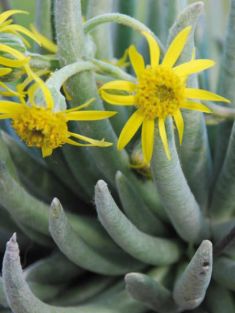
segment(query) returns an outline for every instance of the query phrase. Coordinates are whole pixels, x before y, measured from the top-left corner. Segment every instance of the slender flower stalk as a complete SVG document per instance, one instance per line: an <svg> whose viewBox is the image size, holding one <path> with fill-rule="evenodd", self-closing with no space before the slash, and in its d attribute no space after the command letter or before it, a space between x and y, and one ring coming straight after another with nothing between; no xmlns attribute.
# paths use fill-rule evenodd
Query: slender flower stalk
<svg viewBox="0 0 235 313"><path fill-rule="evenodd" d="M211 110L203 104L192 101L193 99L230 102L223 97L203 89L187 88L186 84L188 77L192 74L200 72L213 66L215 61L204 59L193 59L190 61L179 65L175 65L184 48L192 26L188 26L181 31L174 39L170 45L165 55L161 64L159 64L160 56L160 49L156 40L147 32L142 33L148 41L151 64L146 66L142 54L141 56L133 45L129 49L129 57L137 77L136 83L124 80L120 80L109 82L103 85L100 90L101 97L109 104L127 106L135 106L136 109L127 122L121 132L117 145L120 150L124 148L130 141L142 125L142 133L141 137L143 154L146 163L149 163L152 157L154 138L154 134L155 120L158 124L159 132L168 160L171 158L165 127L165 121L168 116L173 118L178 131L180 143L183 141L184 124L181 109L195 110L211 114Z"/></svg>
<svg viewBox="0 0 235 313"><path fill-rule="evenodd" d="M30 147L36 147L41 148L43 158L51 155L53 150L67 143L68 144L80 147L81 146L87 146L108 147L112 145L112 144L103 140L97 140L75 133L69 131L68 124L69 121L87 121L100 120L111 117L116 114L116 112L110 111L101 111L89 110L83 111L82 109L88 106L94 99L90 99L85 103L77 107L63 111L55 111L54 99L49 89L39 76L34 73L28 65L26 65L25 69L30 79L26 82L34 81L25 94L20 97L21 102L19 103L3 100L5 101L0 101L0 119L11 119L13 127L21 139ZM38 103L35 96L38 90L41 90L44 96L44 100L46 104L42 103ZM24 97L26 93L28 97L28 103L25 102Z"/></svg>

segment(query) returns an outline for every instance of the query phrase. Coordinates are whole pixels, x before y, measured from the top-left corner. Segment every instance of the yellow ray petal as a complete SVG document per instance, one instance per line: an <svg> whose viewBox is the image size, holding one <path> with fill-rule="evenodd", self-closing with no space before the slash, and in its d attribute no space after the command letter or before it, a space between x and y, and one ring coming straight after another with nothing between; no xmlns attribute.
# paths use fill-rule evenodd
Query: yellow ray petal
<svg viewBox="0 0 235 313"><path fill-rule="evenodd" d="M10 101L0 101L0 113L15 113L19 112L22 108L22 105L19 103L14 102Z"/></svg>
<svg viewBox="0 0 235 313"><path fill-rule="evenodd" d="M27 36L32 39L40 45L41 45L41 43L39 39L30 31L24 27L20 25L15 24L11 24L11 25L6 26L2 28L1 27L1 32L14 32L12 33L18 32L23 34Z"/></svg>
<svg viewBox="0 0 235 313"><path fill-rule="evenodd" d="M62 86L62 89L65 96L66 100L71 101L72 99L72 97L69 93L65 82Z"/></svg>
<svg viewBox="0 0 235 313"><path fill-rule="evenodd" d="M85 147L94 146L91 144L85 144L79 143L71 139L67 138L65 143L75 146L80 147Z"/></svg>
<svg viewBox="0 0 235 313"><path fill-rule="evenodd" d="M11 114L0 114L0 120L6 119L10 119L14 118L15 114L13 113Z"/></svg>
<svg viewBox="0 0 235 313"><path fill-rule="evenodd" d="M90 145L94 146L103 147L107 147L112 146L112 143L104 141L103 139L101 140L96 140L86 136L75 133L69 133L70 135L71 136L83 141L88 142ZM80 144L79 142L78 144Z"/></svg>
<svg viewBox="0 0 235 313"><path fill-rule="evenodd" d="M171 43L164 57L162 64L169 67L175 66L174 65L182 52L187 40L189 34L192 28L191 26L188 26L178 33Z"/></svg>
<svg viewBox="0 0 235 313"><path fill-rule="evenodd" d="M144 159L148 165L151 160L153 151L154 137L154 120L146 119L143 121L141 137L142 143L142 147Z"/></svg>
<svg viewBox="0 0 235 313"><path fill-rule="evenodd" d="M105 92L107 91L101 90L100 93L101 96L106 102L110 104L117 105L129 106L134 105L135 101L135 97L131 95L124 96L120 95L116 95Z"/></svg>
<svg viewBox="0 0 235 313"><path fill-rule="evenodd" d="M117 112L111 111L97 111L93 110L95 111L86 111L72 112L66 113L66 120L69 121L85 121L100 120L104 119L109 118L117 114Z"/></svg>
<svg viewBox="0 0 235 313"><path fill-rule="evenodd" d="M0 76L3 76L8 74L13 71L12 70L11 68L0 68Z"/></svg>
<svg viewBox="0 0 235 313"><path fill-rule="evenodd" d="M19 92L23 92L26 88L33 80L34 79L30 76L29 78L29 76L22 82L23 83L17 84L17 89ZM38 75L39 77L42 76L43 76L50 73L48 70L43 69L38 71L37 70L36 75Z"/></svg>
<svg viewBox="0 0 235 313"><path fill-rule="evenodd" d="M181 114L180 110L178 110L173 114L175 115L173 115L177 130L178 130L178 132L180 144L182 144L184 129L184 121L182 116L182 112Z"/></svg>
<svg viewBox="0 0 235 313"><path fill-rule="evenodd" d="M173 69L176 74L181 76L185 76L190 75L194 73L198 73L199 72L207 69L215 65L215 63L213 60L203 59L196 59L198 60L193 60L189 62L181 64L182 65L177 66Z"/></svg>
<svg viewBox="0 0 235 313"><path fill-rule="evenodd" d="M143 56L138 52L134 45L132 45L131 47L130 45L128 52L129 52L129 56L130 60L135 72L137 77L139 77L141 75L145 68L145 64Z"/></svg>
<svg viewBox="0 0 235 313"><path fill-rule="evenodd" d="M115 90L126 91L133 92L136 88L136 84L132 83L132 82L121 80L115 80L117 81L112 81L104 84L100 89L101 90Z"/></svg>
<svg viewBox="0 0 235 313"><path fill-rule="evenodd" d="M227 99L221 96L206 90L200 89L190 88L186 88L185 91L185 95L187 98L196 99L212 101L219 101L223 102L230 103L230 100Z"/></svg>
<svg viewBox="0 0 235 313"><path fill-rule="evenodd" d="M154 37L150 34L151 33L146 32L141 33L144 35L148 42L150 54L150 58L151 66L154 67L158 66L159 65L160 53L160 49L158 44Z"/></svg>
<svg viewBox="0 0 235 313"><path fill-rule="evenodd" d="M58 49L56 44L47 38L39 32L37 30L33 25L30 25L30 27L35 38L39 39L37 40L42 44L40 45L49 51L49 52L56 53Z"/></svg>
<svg viewBox="0 0 235 313"><path fill-rule="evenodd" d="M20 60L23 60L27 57L23 56L25 55L23 54L17 50L13 48L3 44L0 44L0 51L6 52L10 54Z"/></svg>
<svg viewBox="0 0 235 313"><path fill-rule="evenodd" d="M54 107L54 101L50 91L47 86L40 77L33 72L29 66L30 65L26 65L25 68L26 71L28 75L34 79L37 82L41 89L43 93L45 102L46 102L48 108L51 109Z"/></svg>
<svg viewBox="0 0 235 313"><path fill-rule="evenodd" d="M28 97L28 102L31 103L29 104L33 106L37 106L37 105L35 101L35 94L39 87L37 83L35 83L31 85L27 91Z"/></svg>
<svg viewBox="0 0 235 313"><path fill-rule="evenodd" d="M1 87L7 90L11 95L12 96L17 96L18 98L19 94L19 93L13 90L4 83L0 82L0 87Z"/></svg>
<svg viewBox="0 0 235 313"><path fill-rule="evenodd" d="M204 105L200 103L190 102L192 101L188 101L184 103L180 106L180 107L184 109L187 109L194 110L206 113L212 113L212 110Z"/></svg>
<svg viewBox="0 0 235 313"><path fill-rule="evenodd" d="M21 67L25 65L25 64L29 62L30 58L26 58L18 60L14 60L0 56L0 64L5 66L16 67Z"/></svg>
<svg viewBox="0 0 235 313"><path fill-rule="evenodd" d="M165 126L165 120L163 118L159 118L158 122L160 138L161 138L163 144L164 150L168 159L170 160L171 158L170 151L169 149L167 136Z"/></svg>
<svg viewBox="0 0 235 313"><path fill-rule="evenodd" d="M5 21L11 16L17 14L30 14L26 11L20 10L8 10L0 14L0 24L1 24Z"/></svg>
<svg viewBox="0 0 235 313"><path fill-rule="evenodd" d="M54 150L48 147L42 147L42 150L41 148L43 158L47 157L51 155L53 151Z"/></svg>
<svg viewBox="0 0 235 313"><path fill-rule="evenodd" d="M123 149L129 142L133 137L143 122L144 118L144 117L139 111L135 111L128 120L124 126L122 130L118 140L117 147L119 150Z"/></svg>
<svg viewBox="0 0 235 313"><path fill-rule="evenodd" d="M96 100L95 98L92 98L90 99L83 104L72 108L66 110L65 113L73 112L74 111L80 110L89 106L92 102Z"/></svg>

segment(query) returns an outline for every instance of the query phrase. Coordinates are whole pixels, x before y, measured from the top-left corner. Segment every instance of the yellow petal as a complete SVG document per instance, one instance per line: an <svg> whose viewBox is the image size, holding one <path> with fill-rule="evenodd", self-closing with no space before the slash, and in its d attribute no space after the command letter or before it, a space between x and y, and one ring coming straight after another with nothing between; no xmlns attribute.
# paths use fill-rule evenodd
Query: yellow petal
<svg viewBox="0 0 235 313"><path fill-rule="evenodd" d="M134 45L130 46L129 50L128 50L131 63L133 67L137 77L139 77L141 75L145 68L145 64L143 56L138 52Z"/></svg>
<svg viewBox="0 0 235 313"><path fill-rule="evenodd" d="M53 149L46 147L42 147L41 151L42 149L42 154L43 158L47 157L51 155L53 151Z"/></svg>
<svg viewBox="0 0 235 313"><path fill-rule="evenodd" d="M160 53L160 49L158 44L154 37L150 34L151 33L146 32L141 33L144 35L148 42L150 53L150 58L151 66L154 67L158 66L159 65Z"/></svg>
<svg viewBox="0 0 235 313"><path fill-rule="evenodd" d="M0 113L15 113L19 112L22 108L22 105L19 103L14 102L10 101L0 101Z"/></svg>
<svg viewBox="0 0 235 313"><path fill-rule="evenodd" d="M21 83L17 84L17 89L19 92L23 92L26 88L33 80L34 79L30 76L29 78L29 76ZM44 69L42 70L40 70L36 72L36 73L39 77L44 75L49 74L49 71Z"/></svg>
<svg viewBox="0 0 235 313"><path fill-rule="evenodd" d="M69 93L65 82L62 86L62 89L65 96L66 100L71 101L72 99L72 97Z"/></svg>
<svg viewBox="0 0 235 313"><path fill-rule="evenodd" d="M170 150L169 151L168 141L166 133L165 124L165 120L163 118L159 118L158 122L160 138L161 138L163 145L166 155L169 160L171 159Z"/></svg>
<svg viewBox="0 0 235 313"><path fill-rule="evenodd" d="M166 66L171 67L175 64L179 57L182 52L187 40L189 34L192 28L191 26L188 26L178 33L171 43L164 57L162 64Z"/></svg>
<svg viewBox="0 0 235 313"><path fill-rule="evenodd" d="M186 109L194 110L206 113L212 113L212 110L204 105L200 103L197 103L188 101L188 102L182 104L181 107L181 108Z"/></svg>
<svg viewBox="0 0 235 313"><path fill-rule="evenodd" d="M122 130L118 140L117 147L119 150L123 149L129 142L133 137L141 125L144 119L144 117L139 111L135 111L128 120L126 124L124 126Z"/></svg>
<svg viewBox="0 0 235 313"><path fill-rule="evenodd" d="M180 110L178 110L173 114L175 115L173 115L177 130L178 130L178 132L180 144L182 144L184 129L184 121L182 116L182 112L181 114Z"/></svg>
<svg viewBox="0 0 235 313"><path fill-rule="evenodd" d="M0 76L3 76L8 74L13 71L12 70L11 68L0 68Z"/></svg>
<svg viewBox="0 0 235 313"><path fill-rule="evenodd" d="M185 76L200 72L201 71L205 70L215 65L215 63L213 60L203 59L196 59L198 60L193 60L189 62L181 64L182 65L177 66L173 69L176 74L181 76Z"/></svg>
<svg viewBox="0 0 235 313"><path fill-rule="evenodd" d="M49 52L56 53L58 49L56 44L47 38L39 32L37 30L33 25L30 25L30 27L35 38L39 39L37 40L42 44L40 45L49 51Z"/></svg>
<svg viewBox="0 0 235 313"><path fill-rule="evenodd" d="M67 138L66 141L66 143L74 146L81 147L85 147L94 146L91 144L85 144L79 143L71 139Z"/></svg>
<svg viewBox="0 0 235 313"><path fill-rule="evenodd" d="M4 83L0 82L0 87L1 87L7 90L11 95L12 96L17 96L18 98L19 94L19 93L13 90Z"/></svg>
<svg viewBox="0 0 235 313"><path fill-rule="evenodd" d="M23 60L27 58L22 53L15 49L3 44L0 44L0 51L6 52L10 54L15 57L17 58L15 59Z"/></svg>
<svg viewBox="0 0 235 313"><path fill-rule="evenodd" d="M230 100L227 99L221 96L206 90L200 89L190 88L186 88L185 91L185 96L188 98L204 100L213 101L218 101L230 103Z"/></svg>
<svg viewBox="0 0 235 313"><path fill-rule="evenodd" d="M109 118L117 114L117 112L111 111L81 111L77 112L72 112L66 113L66 120L69 121L73 120L82 121L103 120L101 119L104 119Z"/></svg>
<svg viewBox="0 0 235 313"><path fill-rule="evenodd" d="M146 119L143 121L141 137L142 143L142 147L144 159L148 165L151 160L153 151L154 137L154 120Z"/></svg>
<svg viewBox="0 0 235 313"><path fill-rule="evenodd" d="M112 145L112 143L104 141L105 140L96 140L86 136L75 133L69 133L70 135L71 136L83 141L87 142L91 145L93 146L104 147L108 147ZM79 143L78 143L80 145L84 145Z"/></svg>
<svg viewBox="0 0 235 313"><path fill-rule="evenodd" d="M11 16L15 14L29 14L28 12L21 10L8 10L0 14L0 24L1 24L5 21Z"/></svg>
<svg viewBox="0 0 235 313"><path fill-rule="evenodd" d="M9 66L14 68L15 67L21 67L25 65L25 64L29 62L30 58L26 58L18 60L14 60L0 56L0 64L5 66Z"/></svg>
<svg viewBox="0 0 235 313"><path fill-rule="evenodd" d="M0 114L0 120L6 119L10 119L14 118L14 114Z"/></svg>
<svg viewBox="0 0 235 313"><path fill-rule="evenodd" d="M107 91L102 90L101 89L100 94L103 100L110 104L117 105L129 106L134 105L135 101L135 97L131 95L124 96L120 95L116 95L105 92Z"/></svg>
<svg viewBox="0 0 235 313"><path fill-rule="evenodd" d="M6 26L2 28L1 27L1 32L11 32L16 33L14 32L19 32L29 37L39 44L40 46L41 44L41 43L37 37L30 31L24 27L20 25L15 24L11 24L11 25Z"/></svg>
<svg viewBox="0 0 235 313"><path fill-rule="evenodd" d="M136 88L136 84L132 83L132 82L121 80L115 80L117 81L112 81L104 84L100 89L101 90L115 90L126 91L133 92Z"/></svg>
<svg viewBox="0 0 235 313"><path fill-rule="evenodd" d="M54 107L54 101L50 91L47 86L40 77L33 72L29 66L30 65L26 65L25 68L26 71L28 75L34 79L38 84L38 85L41 89L43 93L45 102L46 102L48 108L51 109Z"/></svg>
<svg viewBox="0 0 235 313"><path fill-rule="evenodd" d="M80 110L89 106L92 102L96 100L95 98L92 98L90 99L83 104L72 108L66 110L65 113L71 112L75 111Z"/></svg>

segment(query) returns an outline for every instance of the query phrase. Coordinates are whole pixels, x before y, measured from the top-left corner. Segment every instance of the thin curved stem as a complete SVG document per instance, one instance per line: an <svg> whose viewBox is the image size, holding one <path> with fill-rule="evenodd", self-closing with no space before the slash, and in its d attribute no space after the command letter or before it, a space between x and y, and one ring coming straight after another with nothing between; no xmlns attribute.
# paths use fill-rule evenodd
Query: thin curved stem
<svg viewBox="0 0 235 313"><path fill-rule="evenodd" d="M141 33L142 32L146 32L150 33L154 36L158 43L162 52L166 51L165 50L165 49L159 38L154 34L152 32L146 25L135 19L127 15L118 13L107 13L109 14L105 14L97 16L89 20L85 23L84 24L84 32L87 33L91 31L98 26L102 24L109 23L116 23L124 25L128 27L130 27L134 30Z"/></svg>

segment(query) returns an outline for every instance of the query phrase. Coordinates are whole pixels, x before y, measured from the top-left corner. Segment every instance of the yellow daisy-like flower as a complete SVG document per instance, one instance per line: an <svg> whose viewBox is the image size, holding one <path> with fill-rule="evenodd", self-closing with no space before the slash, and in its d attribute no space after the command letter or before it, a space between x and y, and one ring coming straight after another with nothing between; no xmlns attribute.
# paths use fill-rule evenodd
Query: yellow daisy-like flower
<svg viewBox="0 0 235 313"><path fill-rule="evenodd" d="M67 125L69 121L90 121L106 119L116 114L116 112L110 111L99 111L89 110L83 111L82 109L87 106L93 99L84 104L74 108L63 111L55 111L54 99L53 98L50 91L44 82L26 65L26 71L36 82L28 89L28 97L30 101L30 105L24 102L23 97L21 99L22 103L18 103L10 101L0 101L0 119L11 119L13 127L21 139L30 147L36 147L41 148L43 157L49 156L52 154L53 150L67 143L76 146L88 146L107 147L112 145L112 144L103 140L96 140L76 133L70 132ZM41 103L37 105L34 100L34 96L39 87L42 91L46 102L46 106ZM82 141L82 143L77 141L78 140Z"/></svg>
<svg viewBox="0 0 235 313"><path fill-rule="evenodd" d="M139 128L142 126L142 132L141 136L142 148L145 161L149 163L152 157L154 138L154 130L155 120L157 121L160 135L166 155L170 160L170 154L165 126L165 119L169 116L173 117L179 135L180 143L182 143L184 128L184 124L181 109L187 109L210 113L210 109L203 104L194 102L188 99L193 99L230 102L227 99L206 90L186 87L186 82L189 75L193 74L212 67L214 64L213 60L201 59L194 60L175 66L175 65L186 43L189 34L191 30L191 25L181 31L174 39L168 49L163 59L161 64L159 64L160 54L160 49L156 40L147 32L142 33L147 39L150 51L150 65L146 66L142 55L138 53L134 46L129 47L129 57L137 77L137 83L121 80L109 82L103 85L100 90L101 96L106 102L115 105L131 106L134 105L136 109L127 122L121 132L118 142L118 149L123 149L133 137Z"/></svg>

